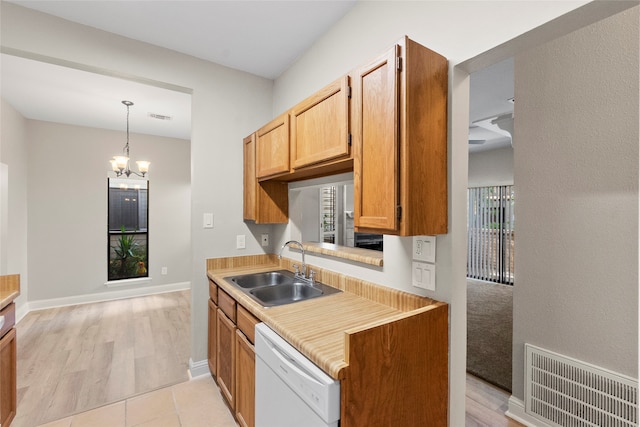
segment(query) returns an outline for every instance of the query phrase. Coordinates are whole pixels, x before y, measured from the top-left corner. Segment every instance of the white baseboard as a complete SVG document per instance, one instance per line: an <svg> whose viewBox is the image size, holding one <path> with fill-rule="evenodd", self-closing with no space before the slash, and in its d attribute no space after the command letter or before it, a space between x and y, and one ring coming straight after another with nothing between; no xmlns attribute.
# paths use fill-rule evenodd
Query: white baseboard
<svg viewBox="0 0 640 427"><path fill-rule="evenodd" d="M93 303L157 294L184 290L188 290L191 286L191 282L180 282L178 283L138 288L123 289L114 291L51 299L30 301L22 305L18 311L16 321L17 323L30 312L44 309L74 305Z"/></svg>
<svg viewBox="0 0 640 427"><path fill-rule="evenodd" d="M529 427L552 427L551 425L547 424L540 420L530 415L525 412L525 406L523 401L512 396L508 399L508 409L505 413L506 416L519 422Z"/></svg>
<svg viewBox="0 0 640 427"><path fill-rule="evenodd" d="M190 358L189 361L189 372L190 378L194 378L205 375L211 375L207 359L195 362Z"/></svg>

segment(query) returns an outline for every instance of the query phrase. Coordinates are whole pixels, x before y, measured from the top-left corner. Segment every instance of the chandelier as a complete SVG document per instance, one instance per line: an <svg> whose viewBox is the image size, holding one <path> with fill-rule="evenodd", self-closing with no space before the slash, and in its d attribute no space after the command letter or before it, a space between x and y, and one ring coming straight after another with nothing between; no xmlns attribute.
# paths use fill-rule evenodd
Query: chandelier
<svg viewBox="0 0 640 427"><path fill-rule="evenodd" d="M122 102L127 108L127 112L126 143L123 149L123 155L119 156L114 156L112 160L110 160L113 170L116 174L117 177L125 174L128 178L132 173L143 178L149 169L150 162L146 161L135 161L138 167L139 173L131 170L129 166L129 110L130 106L134 105L132 101L123 100Z"/></svg>

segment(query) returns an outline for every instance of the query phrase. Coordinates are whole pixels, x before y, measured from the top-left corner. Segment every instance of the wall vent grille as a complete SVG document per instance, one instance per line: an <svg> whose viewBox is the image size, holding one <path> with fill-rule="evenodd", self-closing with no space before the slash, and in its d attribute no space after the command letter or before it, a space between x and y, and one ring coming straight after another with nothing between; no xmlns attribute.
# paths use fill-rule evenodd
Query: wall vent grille
<svg viewBox="0 0 640 427"><path fill-rule="evenodd" d="M630 427L638 425L638 381L628 377L564 356L525 343L525 412L551 425L557 426L596 427Z"/></svg>

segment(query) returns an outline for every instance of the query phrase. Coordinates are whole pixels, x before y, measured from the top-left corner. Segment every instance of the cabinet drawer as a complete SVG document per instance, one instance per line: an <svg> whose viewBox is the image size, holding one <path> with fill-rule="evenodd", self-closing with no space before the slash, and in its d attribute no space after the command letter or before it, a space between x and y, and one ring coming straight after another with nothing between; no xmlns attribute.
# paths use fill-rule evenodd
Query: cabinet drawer
<svg viewBox="0 0 640 427"><path fill-rule="evenodd" d="M218 299L217 286L215 282L210 279L209 280L209 295L211 300L216 304L218 303Z"/></svg>
<svg viewBox="0 0 640 427"><path fill-rule="evenodd" d="M4 336L15 324L15 303L11 303L0 311L0 338Z"/></svg>
<svg viewBox="0 0 640 427"><path fill-rule="evenodd" d="M237 326L240 331L247 337L249 341L253 344L255 343L255 325L261 321L254 316L243 307L239 304L237 307Z"/></svg>
<svg viewBox="0 0 640 427"><path fill-rule="evenodd" d="M223 311L226 316L233 322L236 323L236 303L234 299L225 292L222 289L218 288L218 305L219 309Z"/></svg>

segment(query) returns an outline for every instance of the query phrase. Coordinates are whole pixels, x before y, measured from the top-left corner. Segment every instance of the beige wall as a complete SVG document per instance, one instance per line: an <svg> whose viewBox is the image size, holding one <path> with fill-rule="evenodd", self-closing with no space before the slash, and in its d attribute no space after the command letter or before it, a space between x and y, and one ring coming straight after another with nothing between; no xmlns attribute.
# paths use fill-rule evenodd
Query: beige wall
<svg viewBox="0 0 640 427"><path fill-rule="evenodd" d="M1 99L0 113L0 163L7 165L8 174L7 217L7 233L2 242L5 264L0 274L21 274L21 296L16 300L17 310L21 312L27 301L28 287L27 238L27 162L28 152L26 142L26 120L10 105Z"/></svg>
<svg viewBox="0 0 640 427"><path fill-rule="evenodd" d="M515 60L515 171L517 230L515 251L513 395L523 400L523 344L529 343L637 378L638 360L638 198L639 36L638 27L640 7L636 7L517 56Z"/></svg>
<svg viewBox="0 0 640 427"><path fill-rule="evenodd" d="M468 188L476 187L499 185L512 185L514 173L513 168L513 147L502 148L469 154L468 175Z"/></svg>
<svg viewBox="0 0 640 427"><path fill-rule="evenodd" d="M29 302L115 291L122 288L106 288L107 276L107 177L112 175L108 161L114 154L120 152L127 135L123 132L27 120L28 166L28 252L30 285ZM128 285L128 289L190 282L190 234L190 141L133 133L129 139L136 158L149 160L151 164L149 176L149 283ZM167 266L168 275L161 275L161 267Z"/></svg>

